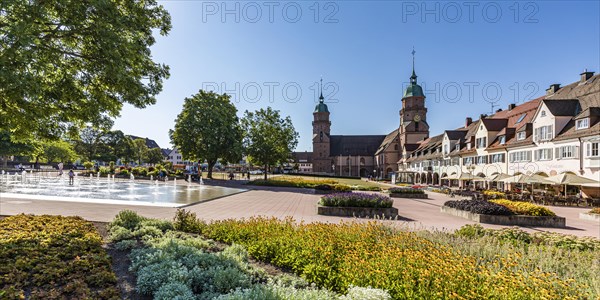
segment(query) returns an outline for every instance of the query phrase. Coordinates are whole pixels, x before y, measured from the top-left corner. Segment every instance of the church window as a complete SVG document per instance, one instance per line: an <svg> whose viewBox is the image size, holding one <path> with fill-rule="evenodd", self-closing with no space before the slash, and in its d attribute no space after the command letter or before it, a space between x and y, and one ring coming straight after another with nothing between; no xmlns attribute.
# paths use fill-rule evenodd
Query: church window
<svg viewBox="0 0 600 300"><path fill-rule="evenodd" d="M415 131L418 131L419 129L419 122L415 122Z"/></svg>
<svg viewBox="0 0 600 300"><path fill-rule="evenodd" d="M398 146L397 143L394 147L394 150L398 150Z"/></svg>

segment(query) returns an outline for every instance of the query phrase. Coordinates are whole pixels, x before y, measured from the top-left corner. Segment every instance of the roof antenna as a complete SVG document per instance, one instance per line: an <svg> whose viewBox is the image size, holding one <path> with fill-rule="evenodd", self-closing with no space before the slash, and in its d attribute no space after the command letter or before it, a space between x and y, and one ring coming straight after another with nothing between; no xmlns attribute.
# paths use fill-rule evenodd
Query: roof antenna
<svg viewBox="0 0 600 300"><path fill-rule="evenodd" d="M495 105L495 102L491 102L490 105L491 103L491 115L495 114L494 113L494 107L498 107L500 105Z"/></svg>

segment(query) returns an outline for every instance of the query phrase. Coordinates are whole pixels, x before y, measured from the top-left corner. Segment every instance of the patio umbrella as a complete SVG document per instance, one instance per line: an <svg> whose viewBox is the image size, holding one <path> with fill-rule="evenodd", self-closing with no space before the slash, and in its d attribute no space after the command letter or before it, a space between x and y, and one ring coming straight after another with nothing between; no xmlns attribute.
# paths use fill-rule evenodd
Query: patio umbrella
<svg viewBox="0 0 600 300"><path fill-rule="evenodd" d="M499 180L498 181L506 183L514 183L531 184L536 183L549 184L553 184L556 182L548 181L547 178L539 175L530 175L520 174L522 175L518 175Z"/></svg>
<svg viewBox="0 0 600 300"><path fill-rule="evenodd" d="M507 174L501 173L499 174L497 174L486 177L486 180L491 181L500 181L507 178L510 178L511 176Z"/></svg>
<svg viewBox="0 0 600 300"><path fill-rule="evenodd" d="M592 184L600 185L600 182L570 173L564 173L544 178L552 183L559 184L572 185L579 186L583 185L590 186L595 186Z"/></svg>
<svg viewBox="0 0 600 300"><path fill-rule="evenodd" d="M567 196L567 185L580 186L584 185L587 186L600 186L600 182L570 173L564 173L562 174L555 175L547 178L548 180L557 184L565 185L565 196Z"/></svg>
<svg viewBox="0 0 600 300"><path fill-rule="evenodd" d="M455 179L466 181L470 180L474 180L476 178L482 178L474 175L470 173L461 173L459 177L458 177Z"/></svg>

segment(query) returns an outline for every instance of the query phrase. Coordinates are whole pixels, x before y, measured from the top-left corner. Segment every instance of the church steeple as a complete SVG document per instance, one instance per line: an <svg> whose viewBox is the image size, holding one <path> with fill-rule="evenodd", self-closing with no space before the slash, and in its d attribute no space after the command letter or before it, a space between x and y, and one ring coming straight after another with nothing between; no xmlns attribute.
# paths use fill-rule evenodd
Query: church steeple
<svg viewBox="0 0 600 300"><path fill-rule="evenodd" d="M324 102L323 90L322 85L322 79L321 77L320 84L320 91L319 102L315 107L314 113L320 112L324 112L329 113L327 105Z"/></svg>
<svg viewBox="0 0 600 300"><path fill-rule="evenodd" d="M416 52L413 47L412 56L413 54L413 63L412 74L410 78L410 83L407 87L404 93L403 98L418 96L421 97L425 97L424 93L423 92L422 87L417 84L417 76L415 70L415 54Z"/></svg>
<svg viewBox="0 0 600 300"><path fill-rule="evenodd" d="M410 80L411 84L417 84L417 76L415 72L415 54L416 52L413 47L412 55L413 55L412 73L412 77L411 75Z"/></svg>
<svg viewBox="0 0 600 300"><path fill-rule="evenodd" d="M322 84L323 80L321 77L320 82L320 93L319 102L322 103L324 102L324 99L322 91L323 91L323 86Z"/></svg>

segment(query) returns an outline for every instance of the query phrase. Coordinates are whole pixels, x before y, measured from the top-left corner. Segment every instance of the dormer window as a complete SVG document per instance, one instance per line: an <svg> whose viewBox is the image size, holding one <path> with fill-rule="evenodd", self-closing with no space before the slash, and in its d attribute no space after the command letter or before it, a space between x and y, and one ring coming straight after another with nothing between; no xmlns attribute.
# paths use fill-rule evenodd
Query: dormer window
<svg viewBox="0 0 600 300"><path fill-rule="evenodd" d="M518 132L517 136L517 140L524 140L526 137L526 132L524 131L520 132Z"/></svg>
<svg viewBox="0 0 600 300"><path fill-rule="evenodd" d="M545 111L541 111L541 117L545 117L546 116L546 112Z"/></svg>
<svg viewBox="0 0 600 300"><path fill-rule="evenodd" d="M506 140L506 136L502 135L501 137L500 135L499 142L502 146L503 145L505 144Z"/></svg>
<svg viewBox="0 0 600 300"><path fill-rule="evenodd" d="M455 150L458 151L460 150L460 144L456 144L455 146Z"/></svg>
<svg viewBox="0 0 600 300"><path fill-rule="evenodd" d="M481 137L483 138L477 138L476 141L476 147L479 148L485 148L487 145L487 138L485 137Z"/></svg>
<svg viewBox="0 0 600 300"><path fill-rule="evenodd" d="M553 137L553 126L551 125L546 125L548 126L543 126L535 129L535 141L547 141L552 139Z"/></svg>
<svg viewBox="0 0 600 300"><path fill-rule="evenodd" d="M580 119L576 121L576 128L577 130L589 128L589 118L583 118L585 119Z"/></svg>

